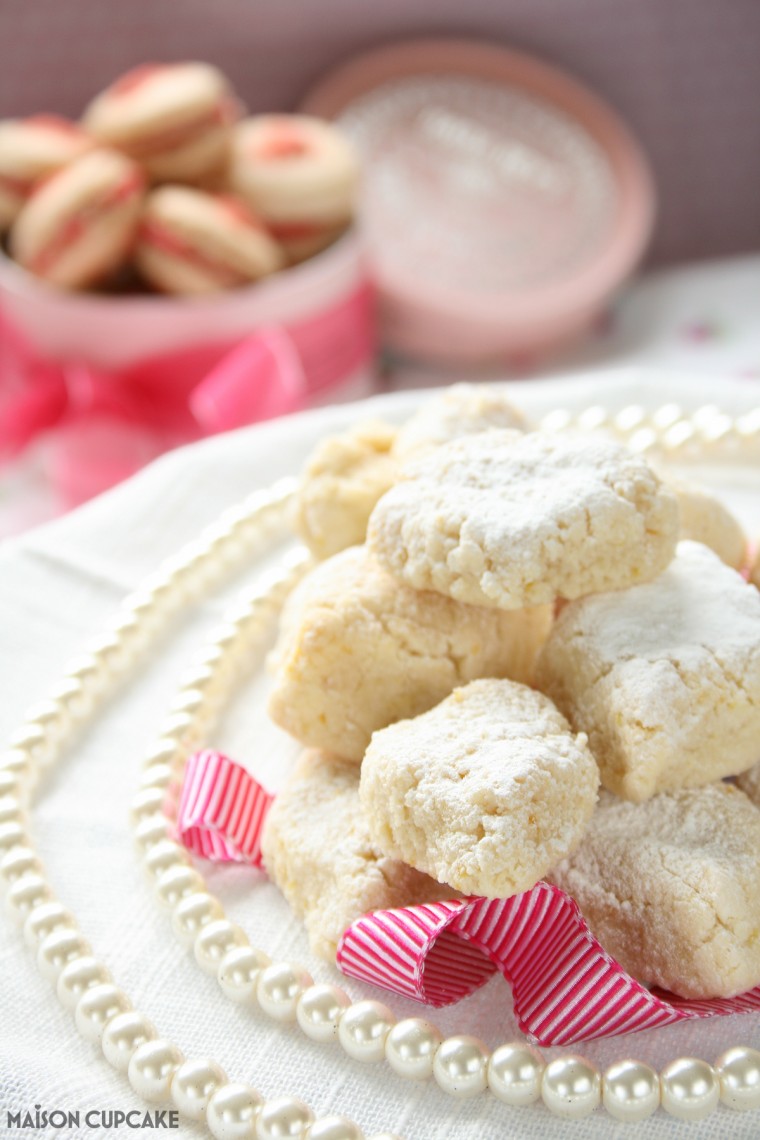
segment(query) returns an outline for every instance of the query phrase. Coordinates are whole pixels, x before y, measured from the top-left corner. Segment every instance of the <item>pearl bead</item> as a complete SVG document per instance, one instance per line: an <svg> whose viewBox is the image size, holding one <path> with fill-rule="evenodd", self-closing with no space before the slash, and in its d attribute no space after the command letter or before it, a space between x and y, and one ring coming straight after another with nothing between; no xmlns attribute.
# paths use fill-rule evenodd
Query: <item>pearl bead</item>
<svg viewBox="0 0 760 1140"><path fill-rule="evenodd" d="M11 776L15 779L17 785L28 793L35 787L39 779L39 767L26 750L18 748L12 748L3 752L0 762L0 770L6 777Z"/></svg>
<svg viewBox="0 0 760 1140"><path fill-rule="evenodd" d="M297 1021L305 1035L318 1042L329 1042L337 1037L339 1024L342 1014L351 1006L350 998L342 988L333 985L319 984L308 987L298 1000L296 1011Z"/></svg>
<svg viewBox="0 0 760 1140"><path fill-rule="evenodd" d="M386 1038L395 1021L392 1011L382 1003L372 1000L366 1000L351 1004L341 1018L338 1030L338 1038L345 1052L356 1060L364 1062L376 1062L384 1059Z"/></svg>
<svg viewBox="0 0 760 1140"><path fill-rule="evenodd" d="M162 736L175 739L180 747L191 750L202 743L203 729L190 714L182 712L170 715L162 724Z"/></svg>
<svg viewBox="0 0 760 1140"><path fill-rule="evenodd" d="M22 789L23 785L19 774L11 769L0 766L0 796L10 795L19 797L23 795Z"/></svg>
<svg viewBox="0 0 760 1140"><path fill-rule="evenodd" d="M706 1061L688 1057L674 1060L661 1072L661 1087L662 1105L666 1112L679 1119L692 1122L703 1119L713 1111L720 1099L720 1085L714 1069Z"/></svg>
<svg viewBox="0 0 760 1140"><path fill-rule="evenodd" d="M545 1066L541 1087L541 1093L544 1103L555 1115L570 1119L579 1119L592 1113L601 1101L601 1075L596 1067L582 1057L569 1054L551 1061Z"/></svg>
<svg viewBox="0 0 760 1140"><path fill-rule="evenodd" d="M401 1076L409 1079L424 1080L432 1077L435 1054L442 1042L442 1035L431 1023L419 1018L408 1018L399 1022L390 1029L385 1044L385 1056L392 1069Z"/></svg>
<svg viewBox="0 0 760 1140"><path fill-rule="evenodd" d="M216 976L220 964L226 953L233 948L246 946L248 942L245 932L237 925L225 919L220 919L205 926L196 936L193 946L193 951L197 964L207 973Z"/></svg>
<svg viewBox="0 0 760 1140"><path fill-rule="evenodd" d="M739 1110L760 1109L760 1051L749 1047L737 1046L726 1051L717 1060L714 1067L720 1081L721 1099L728 1107Z"/></svg>
<svg viewBox="0 0 760 1140"><path fill-rule="evenodd" d="M15 847L4 854L0 860L0 878L4 885L10 884L21 878L28 873L35 873L39 874L43 872L43 866L32 847Z"/></svg>
<svg viewBox="0 0 760 1140"><path fill-rule="evenodd" d="M95 986L111 981L110 973L104 965L91 955L74 959L65 966L59 975L56 986L57 996L64 1007L73 1010L84 993Z"/></svg>
<svg viewBox="0 0 760 1140"><path fill-rule="evenodd" d="M25 940L28 946L34 950L46 937L56 931L75 928L76 924L74 917L59 901L55 900L44 904L37 908L29 914L25 922L23 931Z"/></svg>
<svg viewBox="0 0 760 1140"><path fill-rule="evenodd" d="M170 1098L171 1085L175 1072L184 1060L184 1056L176 1046L164 1039L154 1039L139 1045L130 1058L127 1071L129 1083L138 1096L150 1103L166 1103Z"/></svg>
<svg viewBox="0 0 760 1140"><path fill-rule="evenodd" d="M10 738L11 747L27 753L31 758L39 763L45 763L50 758L51 744L43 726L34 722L26 722Z"/></svg>
<svg viewBox="0 0 760 1140"><path fill-rule="evenodd" d="M261 1008L269 1017L282 1022L295 1022L298 1001L304 990L313 984L312 976L299 965L283 962L269 965L262 969L257 980L256 997Z"/></svg>
<svg viewBox="0 0 760 1140"><path fill-rule="evenodd" d="M492 1054L488 1064L487 1075L488 1087L497 1098L505 1103L515 1106L521 1106L531 1104L540 1098L544 1061L539 1051L526 1043L508 1043L497 1048Z"/></svg>
<svg viewBox="0 0 760 1140"><path fill-rule="evenodd" d="M257 1091L244 1083L229 1083L216 1090L209 1101L206 1117L207 1126L216 1140L255 1140L256 1132L256 1120L262 1100Z"/></svg>
<svg viewBox="0 0 760 1140"><path fill-rule="evenodd" d="M60 745L65 739L72 727L72 721L65 704L54 699L40 702L27 710L26 718L28 722L38 724L42 729L47 740L54 745Z"/></svg>
<svg viewBox="0 0 760 1140"><path fill-rule="evenodd" d="M161 813L157 813L141 820L137 825L134 831L135 844L145 854L158 843L166 841L168 837L169 820Z"/></svg>
<svg viewBox="0 0 760 1140"><path fill-rule="evenodd" d="M256 1123L256 1140L283 1140L287 1138L302 1140L307 1127L313 1122L314 1116L308 1106L297 1098L281 1097L266 1102L260 1109Z"/></svg>
<svg viewBox="0 0 760 1140"><path fill-rule="evenodd" d="M143 864L149 876L157 879L166 871L175 866L190 866L190 858L185 848L168 838L164 838L152 846L144 857Z"/></svg>
<svg viewBox="0 0 760 1140"><path fill-rule="evenodd" d="M262 970L271 965L271 959L263 952L250 946L233 947L226 953L219 964L217 971L217 982L227 998L241 1004L253 1002L256 998L257 983Z"/></svg>
<svg viewBox="0 0 760 1140"><path fill-rule="evenodd" d="M449 1038L443 1041L436 1053L433 1070L435 1080L443 1091L458 1098L467 1098L477 1095L486 1088L487 1078L488 1051L483 1042L473 1036L462 1035Z"/></svg>
<svg viewBox="0 0 760 1140"><path fill-rule="evenodd" d="M185 757L187 751L181 748L176 738L172 737L161 737L151 748L144 758L144 767L148 768L155 764L166 764L176 769Z"/></svg>
<svg viewBox="0 0 760 1140"><path fill-rule="evenodd" d="M139 778L140 789L158 787L165 790L177 780L177 774L175 768L171 765L163 763L156 763L149 766L144 769Z"/></svg>
<svg viewBox="0 0 760 1140"><path fill-rule="evenodd" d="M199 1121L204 1118L212 1095L227 1083L227 1077L222 1068L211 1060L200 1060L185 1060L176 1071L171 1086L171 1095L173 1103L180 1113L192 1120Z"/></svg>
<svg viewBox="0 0 760 1140"><path fill-rule="evenodd" d="M610 1066L604 1074L603 1083L603 1104L608 1113L616 1119L626 1123L644 1120L656 1111L660 1103L660 1085L659 1076L655 1070L648 1065L634 1060L623 1060Z"/></svg>
<svg viewBox="0 0 760 1140"><path fill-rule="evenodd" d="M173 909L182 898L192 894L203 893L204 887L204 882L201 876L191 865L177 862L157 876L155 888L158 901L163 905Z"/></svg>
<svg viewBox="0 0 760 1140"><path fill-rule="evenodd" d="M92 714L93 706L92 697L81 680L74 677L67 676L53 686L50 692L51 697L64 707L74 722L85 720Z"/></svg>
<svg viewBox="0 0 760 1140"><path fill-rule="evenodd" d="M17 879L9 886L6 898L6 909L10 916L20 923L24 922L28 914L44 903L53 900L53 892L46 879L39 873L30 872Z"/></svg>
<svg viewBox="0 0 760 1140"><path fill-rule="evenodd" d="M129 817L132 824L136 826L142 819L155 815L163 810L165 795L160 788L153 787L140 790L133 799L130 809Z"/></svg>
<svg viewBox="0 0 760 1140"><path fill-rule="evenodd" d="M48 980L56 982L60 974L67 963L75 959L91 955L91 947L76 929L60 929L49 934L41 941L37 954L37 962L39 970Z"/></svg>
<svg viewBox="0 0 760 1140"><path fill-rule="evenodd" d="M331 1115L316 1120L304 1133L304 1140L364 1140L364 1134L355 1123L343 1116Z"/></svg>
<svg viewBox="0 0 760 1140"><path fill-rule="evenodd" d="M25 806L15 794L6 793L0 796L0 824L10 822L17 822L26 825L27 821Z"/></svg>
<svg viewBox="0 0 760 1140"><path fill-rule="evenodd" d="M181 899L174 908L172 919L172 924L175 934L181 943L187 948L191 948L198 933L206 924L223 917L223 912L220 903L212 896L205 892L198 892Z"/></svg>
<svg viewBox="0 0 760 1140"><path fill-rule="evenodd" d="M133 1009L131 1002L125 993L112 983L105 983L89 989L81 996L75 1008L75 1020L77 1028L83 1037L94 1042L100 1042L105 1027L111 1019L119 1014Z"/></svg>
<svg viewBox="0 0 760 1140"><path fill-rule="evenodd" d="M101 1043L103 1053L109 1064L119 1072L127 1073L131 1058L140 1046L156 1038L156 1029L146 1016L134 1009L118 1014L110 1020L104 1028Z"/></svg>
<svg viewBox="0 0 760 1140"><path fill-rule="evenodd" d="M30 838L21 822L17 821L10 821L5 823L0 823L0 851L11 851L14 847L25 846L31 846L31 842Z"/></svg>

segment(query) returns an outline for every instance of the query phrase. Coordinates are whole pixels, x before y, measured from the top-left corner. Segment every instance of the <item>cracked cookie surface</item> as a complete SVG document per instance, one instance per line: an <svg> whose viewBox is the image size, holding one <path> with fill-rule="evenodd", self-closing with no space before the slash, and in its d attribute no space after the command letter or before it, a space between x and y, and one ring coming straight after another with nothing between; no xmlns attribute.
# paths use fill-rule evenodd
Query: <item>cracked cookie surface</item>
<svg viewBox="0 0 760 1140"><path fill-rule="evenodd" d="M685 998L729 997L760 985L760 812L739 789L721 783L662 794L639 806L604 793L581 845L548 876L577 901L591 929L606 950L633 976L648 985L656 984Z"/></svg>
<svg viewBox="0 0 760 1140"><path fill-rule="evenodd" d="M596 803L599 774L583 734L576 735L549 699L528 687L506 680L477 680L457 690L429 712L378 731L373 736L361 768L360 795L371 836L379 849L468 894L506 898L532 887L579 842Z"/></svg>
<svg viewBox="0 0 760 1140"><path fill-rule="evenodd" d="M317 566L296 589L283 610L280 639L271 657L275 680L268 707L272 719L304 744L324 748L360 762L374 730L431 708L458 686L480 676L508 677L527 682L532 676L535 659L552 623L550 606L500 613L463 604L430 591L418 591L399 583L370 557L365 547L354 547Z"/></svg>
<svg viewBox="0 0 760 1140"><path fill-rule="evenodd" d="M643 460L608 441L495 429L446 443L407 466L394 486L380 499L370 518L367 541L373 553L393 575L417 589L432 589L469 604L511 609L625 587L654 578L667 566L675 550L679 526L677 501Z"/></svg>
<svg viewBox="0 0 760 1140"><path fill-rule="evenodd" d="M757 761L760 748L760 595L705 546L687 541L679 543L677 556L665 572L653 582L624 591L591 596L568 604L559 616L537 664L536 684L549 694L577 731L586 731L605 786L625 798L640 802L659 792L703 784L747 770Z"/></svg>
<svg viewBox="0 0 760 1140"><path fill-rule="evenodd" d="M299 758L294 772L269 811L262 836L262 851L266 870L298 917L304 920L314 954L334 962L338 941L347 927L366 911L417 904L452 896L441 884L396 860L381 854L371 841L359 802L359 774L356 765L324 752L308 751Z"/></svg>

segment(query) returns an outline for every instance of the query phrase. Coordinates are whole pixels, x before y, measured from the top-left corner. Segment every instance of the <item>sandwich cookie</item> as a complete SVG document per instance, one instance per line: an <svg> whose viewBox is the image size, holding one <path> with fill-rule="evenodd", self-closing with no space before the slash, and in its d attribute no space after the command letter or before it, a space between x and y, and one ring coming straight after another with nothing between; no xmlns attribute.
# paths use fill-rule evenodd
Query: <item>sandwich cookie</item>
<svg viewBox="0 0 760 1140"><path fill-rule="evenodd" d="M83 119L86 129L103 144L117 148L142 164L153 181L199 182L219 171L227 160L231 125L239 115L240 106L222 73L210 65L197 62L175 64L148 64L129 71L98 96L86 109Z"/></svg>
<svg viewBox="0 0 760 1140"><path fill-rule="evenodd" d="M25 119L0 122L0 231L8 228L39 181L80 156L95 145L91 137L72 122L54 115L36 115Z"/></svg>
<svg viewBox="0 0 760 1140"><path fill-rule="evenodd" d="M172 294L198 294L214 292L248 284L277 271L284 263L283 253L257 217L242 203L234 199L180 186L167 186L156 190L148 196L140 226L135 253L136 266L147 282L161 291Z"/></svg>
<svg viewBox="0 0 760 1140"><path fill-rule="evenodd" d="M10 238L11 252L17 261L32 273L61 288L78 289L97 284L123 263L136 235L144 194L144 178L139 166L115 150L95 149L51 176L34 191L16 219Z"/></svg>
<svg viewBox="0 0 760 1140"><path fill-rule="evenodd" d="M228 180L234 191L244 197L266 222L273 234L286 250L291 262L302 260L330 244L346 226L352 217L359 178L359 163L352 147L340 131L320 119L298 115L261 115L243 121L234 130Z"/></svg>

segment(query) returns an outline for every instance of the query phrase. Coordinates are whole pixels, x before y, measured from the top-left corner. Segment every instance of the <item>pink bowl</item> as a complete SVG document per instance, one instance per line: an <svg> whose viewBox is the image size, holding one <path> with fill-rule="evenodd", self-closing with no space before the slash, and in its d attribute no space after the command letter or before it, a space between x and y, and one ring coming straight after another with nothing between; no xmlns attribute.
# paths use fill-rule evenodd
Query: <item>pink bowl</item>
<svg viewBox="0 0 760 1140"><path fill-rule="evenodd" d="M576 80L528 55L480 43L454 40L425 40L387 47L362 56L337 69L308 94L303 110L339 120L359 145L366 163L361 225L373 276L379 289L384 340L397 351L449 363L468 363L543 353L579 334L597 315L640 258L652 229L655 199L651 174L641 149L616 114Z"/></svg>

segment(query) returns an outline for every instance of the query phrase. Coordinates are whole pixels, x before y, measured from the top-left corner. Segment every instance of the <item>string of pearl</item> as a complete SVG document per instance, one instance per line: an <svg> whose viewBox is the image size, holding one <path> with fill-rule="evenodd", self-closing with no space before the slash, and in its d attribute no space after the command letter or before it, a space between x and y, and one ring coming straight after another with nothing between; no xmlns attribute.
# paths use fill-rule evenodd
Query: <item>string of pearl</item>
<svg viewBox="0 0 760 1140"><path fill-rule="evenodd" d="M63 1006L72 1012L80 1035L100 1046L107 1061L126 1076L135 1092L147 1103L170 1103L188 1119L205 1122L216 1140L273 1140L292 1136L304 1140L362 1140L362 1131L346 1117L328 1116L319 1119L298 1097L278 1097L265 1102L259 1092L243 1082L230 1082L221 1067L210 1059L186 1060L178 1046L160 1036L149 1018L135 1009L126 993L115 984L106 965L93 954L73 915L54 894L29 832L28 809L44 775L61 757L74 736L137 665L180 612L214 588L261 546L285 534L284 512L296 484L289 479L231 509L125 599L104 635L91 642L81 656L73 661L46 701L32 709L0 761L0 884L5 890L6 911L20 924L42 975L52 983ZM257 618L276 613L308 562L298 555L270 580L255 606ZM219 642L230 662L236 658L235 647L244 640L246 620L242 617ZM372 1140L400 1140L387 1132ZM173 728L182 737L181 717Z"/></svg>
<svg viewBox="0 0 760 1140"><path fill-rule="evenodd" d="M41 971L54 981L63 1004L74 1010L78 1029L93 1040L100 1040L108 1062L127 1074L144 1096L165 1099L169 1094L188 1116L205 1118L217 1138L292 1135L325 1140L361 1136L355 1125L336 1117L307 1123L312 1115L301 1102L288 1098L262 1105L259 1095L247 1086L228 1083L214 1062L185 1062L176 1046L155 1039L155 1030L144 1016L131 1010L129 999L113 985L106 967L93 957L72 916L52 894L27 830L26 809L42 769L58 758L74 733L154 642L176 612L210 589L266 536L281 526L283 509L293 488L282 484L223 514L218 522L125 601L109 631L72 664L48 701L31 711L0 765L0 881L8 887L7 908L24 922L25 939L36 952ZM631 1120L653 1071L637 1062L621 1062L602 1076L579 1057L560 1058L545 1065L528 1045L503 1046L486 1059L478 1041L454 1037L437 1045L432 1068L446 1072L453 1092L467 1095L481 1088L483 1071L491 1091L509 1103L519 1102L522 1073L519 1050L526 1050L528 1100L536 1099L535 1087L556 1112L580 1115L592 1110L601 1098L609 1110ZM693 1059L680 1059L667 1066L658 1080L658 1098L675 1115L702 1116L720 1099L735 1108L760 1105L760 1053L740 1046L723 1054L714 1068ZM736 419L721 436L755 443L760 436L760 412ZM580 416L542 425L548 430L577 425L583 430L604 425L592 408ZM161 772L171 780L171 764L155 756L144 788L160 791ZM640 428L637 409L630 417L629 443ZM399 1042L398 1048L411 1068L414 1050ZM402 1021L386 1032L386 1047L393 1033L403 1038ZM673 416L661 409L650 418L656 424ZM619 412L614 427L623 435L627 430ZM222 637L216 649L230 658ZM210 683L214 660L209 660L206 678ZM187 711L178 713L180 735ZM196 874L189 866L176 872ZM309 1007L300 993L297 1004Z"/></svg>

